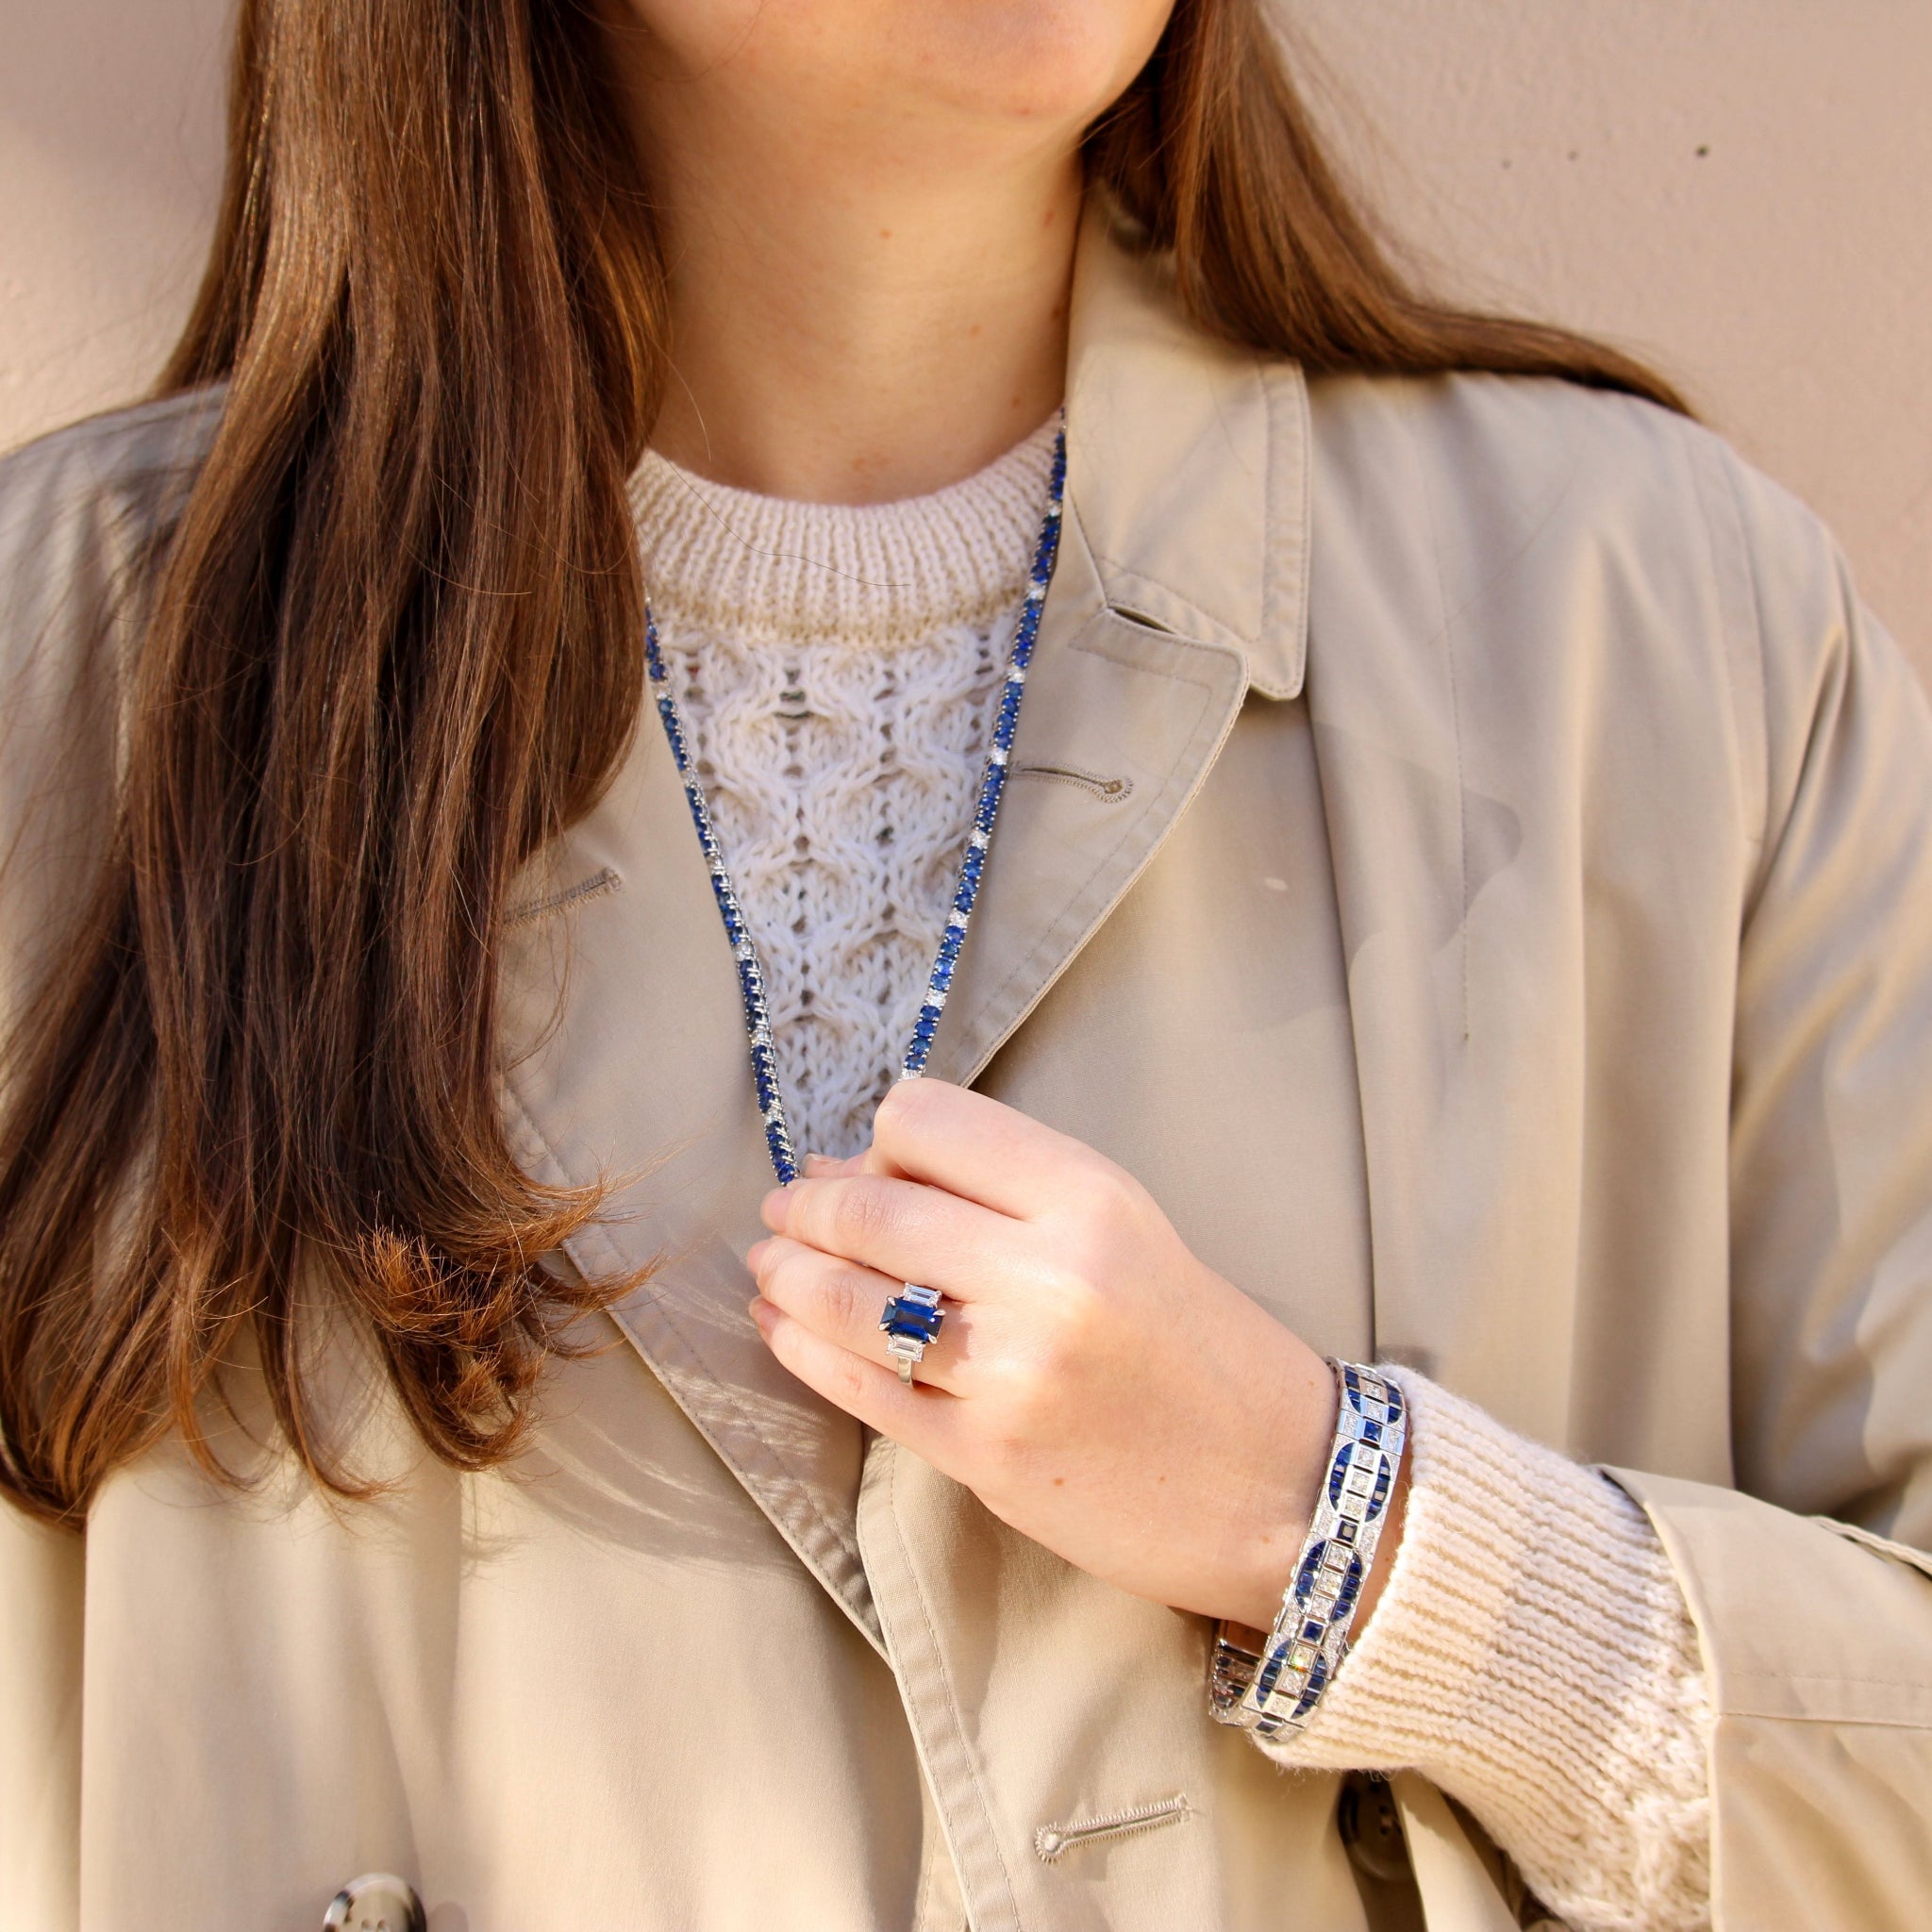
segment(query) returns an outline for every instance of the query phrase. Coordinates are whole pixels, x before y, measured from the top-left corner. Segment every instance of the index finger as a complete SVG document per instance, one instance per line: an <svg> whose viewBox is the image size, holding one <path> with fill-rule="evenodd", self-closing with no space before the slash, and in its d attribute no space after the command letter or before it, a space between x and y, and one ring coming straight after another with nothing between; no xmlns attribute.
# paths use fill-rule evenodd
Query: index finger
<svg viewBox="0 0 1932 1932"><path fill-rule="evenodd" d="M1013 1219L1034 1220L1065 1195L1069 1180L1104 1163L1103 1158L1080 1141L982 1093L923 1076L894 1084L875 1111L873 1144L864 1159L870 1172L927 1183Z"/></svg>
<svg viewBox="0 0 1932 1932"><path fill-rule="evenodd" d="M1027 1239L1012 1221L942 1189L872 1174L854 1176L801 1178L766 1195L760 1211L767 1226L821 1252L860 1264L894 1280L922 1282L961 1301L980 1300L1003 1278L1024 1269L1030 1257Z"/></svg>

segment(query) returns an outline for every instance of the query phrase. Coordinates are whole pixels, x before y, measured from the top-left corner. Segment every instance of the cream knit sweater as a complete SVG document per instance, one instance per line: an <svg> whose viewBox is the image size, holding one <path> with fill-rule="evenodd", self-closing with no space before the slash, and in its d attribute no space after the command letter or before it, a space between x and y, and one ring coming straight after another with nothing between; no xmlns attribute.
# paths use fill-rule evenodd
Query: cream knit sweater
<svg viewBox="0 0 1932 1932"><path fill-rule="evenodd" d="M865 1144L872 1111L894 1076L939 938L964 845L988 726L1045 497L1051 425L979 475L937 494L883 507L841 508L771 500L702 481L650 454L632 483L649 587L665 657L728 862L768 972L780 1071L799 1146L841 1155ZM1412 1485L1407 1529L1382 1602L1307 1733L1269 1754L1287 1768L1422 1771L1478 1817L1553 1913L1578 1928L1678 1932L1708 1924L1708 1701L1693 1625L1644 1513L1607 1479L1515 1434L1421 1377L1398 1370L1412 1407Z"/></svg>

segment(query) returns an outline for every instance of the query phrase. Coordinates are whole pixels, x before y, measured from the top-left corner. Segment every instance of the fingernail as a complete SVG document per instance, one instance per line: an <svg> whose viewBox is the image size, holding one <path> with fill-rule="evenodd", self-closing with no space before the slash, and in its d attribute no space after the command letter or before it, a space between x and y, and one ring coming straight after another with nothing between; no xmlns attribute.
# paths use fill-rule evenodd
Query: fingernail
<svg viewBox="0 0 1932 1932"><path fill-rule="evenodd" d="M775 1232L782 1232L785 1226L789 1207L789 1190L782 1188L774 1190L765 1196L761 1204L760 1217L766 1226Z"/></svg>
<svg viewBox="0 0 1932 1932"><path fill-rule="evenodd" d="M749 1311L761 1336L768 1340L772 1323L775 1318L777 1310L761 1296L753 1299L749 1305Z"/></svg>
<svg viewBox="0 0 1932 1932"><path fill-rule="evenodd" d="M814 1152L806 1154L801 1170L808 1175L821 1174L840 1164L834 1158Z"/></svg>
<svg viewBox="0 0 1932 1932"><path fill-rule="evenodd" d="M761 1258L771 1246L771 1239L767 1238L753 1244L747 1251L744 1258L748 1270L756 1276L761 1264Z"/></svg>

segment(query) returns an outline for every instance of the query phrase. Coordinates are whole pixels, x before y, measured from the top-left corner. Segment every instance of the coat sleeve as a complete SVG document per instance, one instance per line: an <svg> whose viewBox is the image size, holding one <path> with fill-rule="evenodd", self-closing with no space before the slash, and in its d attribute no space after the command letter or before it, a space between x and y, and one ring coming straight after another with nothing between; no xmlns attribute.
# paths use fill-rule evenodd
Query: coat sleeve
<svg viewBox="0 0 1932 1932"><path fill-rule="evenodd" d="M1651 1514L1698 1626L1713 1700L1713 1917L1718 1928L1797 1924L1904 1928L1932 1926L1932 712L1906 659L1855 598L1839 555L1809 514L1763 478L1728 460L1721 500L1711 505L1722 563L1727 542L1751 588L1758 676L1740 703L1757 713L1764 842L1741 929L1732 1099L1733 1428L1738 1491L1613 1471Z"/></svg>

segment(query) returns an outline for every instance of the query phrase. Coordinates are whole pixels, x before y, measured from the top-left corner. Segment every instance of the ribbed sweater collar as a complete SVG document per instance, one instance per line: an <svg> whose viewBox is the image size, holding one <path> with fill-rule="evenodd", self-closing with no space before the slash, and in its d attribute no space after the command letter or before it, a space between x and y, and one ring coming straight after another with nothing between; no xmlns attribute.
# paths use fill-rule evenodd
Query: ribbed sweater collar
<svg viewBox="0 0 1932 1932"><path fill-rule="evenodd" d="M1046 500L1057 418L1050 421L978 474L931 494L879 505L838 506L773 498L703 480L652 450L630 479L648 591L658 616L672 623L727 629L741 640L825 640L883 644L909 641L952 624L981 624L1020 601Z"/></svg>

